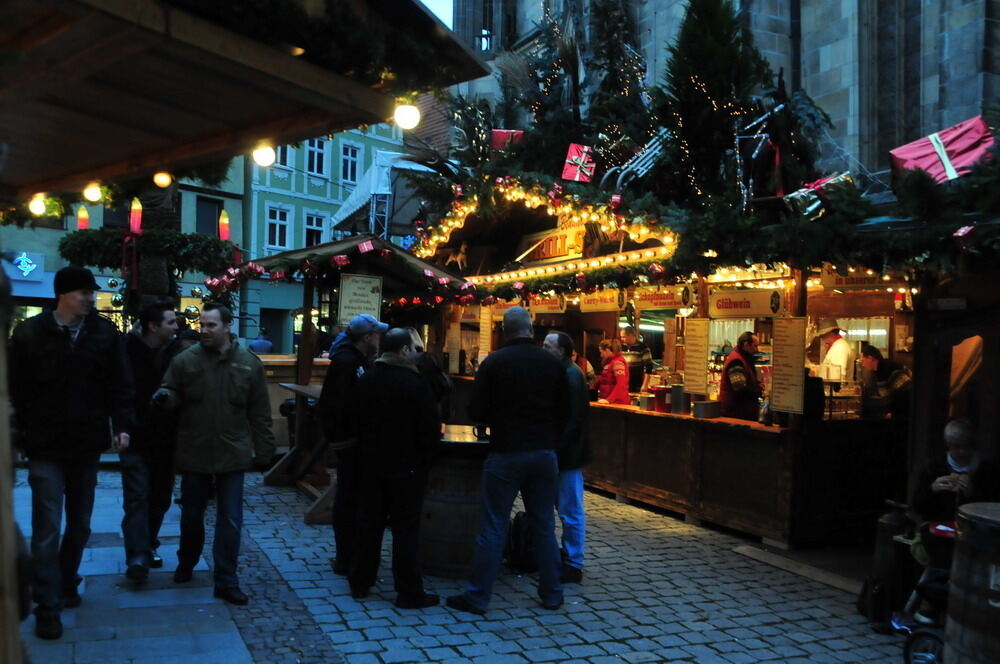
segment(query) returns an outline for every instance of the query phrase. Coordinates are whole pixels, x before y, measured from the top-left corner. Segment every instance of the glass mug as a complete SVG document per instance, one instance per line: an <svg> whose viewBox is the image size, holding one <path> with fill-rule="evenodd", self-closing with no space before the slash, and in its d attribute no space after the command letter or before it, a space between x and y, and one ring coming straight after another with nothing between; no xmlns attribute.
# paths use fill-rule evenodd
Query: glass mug
<svg viewBox="0 0 1000 664"><path fill-rule="evenodd" d="M488 425L473 425L473 433L477 440L488 440L489 436Z"/></svg>

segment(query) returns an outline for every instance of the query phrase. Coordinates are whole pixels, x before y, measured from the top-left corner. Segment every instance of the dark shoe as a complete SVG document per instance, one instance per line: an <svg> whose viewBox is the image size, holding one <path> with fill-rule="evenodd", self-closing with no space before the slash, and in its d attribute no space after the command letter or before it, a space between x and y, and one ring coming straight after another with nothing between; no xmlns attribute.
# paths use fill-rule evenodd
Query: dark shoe
<svg viewBox="0 0 1000 664"><path fill-rule="evenodd" d="M64 608L78 608L82 603L82 596L74 589L73 591L64 593L63 596L63 604Z"/></svg>
<svg viewBox="0 0 1000 664"><path fill-rule="evenodd" d="M136 583L142 583L147 580L149 571L147 567L141 564L134 563L127 566L126 574L127 578Z"/></svg>
<svg viewBox="0 0 1000 664"><path fill-rule="evenodd" d="M153 549L151 553L150 560L150 568L158 569L163 567L163 559L158 553L156 549Z"/></svg>
<svg viewBox="0 0 1000 664"><path fill-rule="evenodd" d="M185 583L191 581L193 577L193 569L185 567L178 567L175 571L173 578L174 583Z"/></svg>
<svg viewBox="0 0 1000 664"><path fill-rule="evenodd" d="M544 602L539 602L542 607L547 610L558 610L563 605L563 601L561 600L554 604L547 604Z"/></svg>
<svg viewBox="0 0 1000 664"><path fill-rule="evenodd" d="M233 587L215 587L214 592L214 597L222 599L230 604L239 605L247 605L249 601L249 597L234 585Z"/></svg>
<svg viewBox="0 0 1000 664"><path fill-rule="evenodd" d="M463 594L449 596L446 601L447 605L455 610L472 613L478 615L484 615L485 610L479 609L473 606Z"/></svg>
<svg viewBox="0 0 1000 664"><path fill-rule="evenodd" d="M53 640L61 638L63 634L63 627L59 615L45 615L47 616L36 615L36 621L35 632L36 636L42 639Z"/></svg>
<svg viewBox="0 0 1000 664"><path fill-rule="evenodd" d="M562 567L561 583L581 583L582 579L582 569L565 564Z"/></svg>
<svg viewBox="0 0 1000 664"><path fill-rule="evenodd" d="M331 558L330 563L331 567L335 574L342 576L347 576L350 571L350 566L346 563L342 562L336 558Z"/></svg>
<svg viewBox="0 0 1000 664"><path fill-rule="evenodd" d="M439 605L440 599L438 595L431 593L422 593L419 595L398 595L394 603L397 608L404 609L421 609Z"/></svg>
<svg viewBox="0 0 1000 664"><path fill-rule="evenodd" d="M362 599L367 598L370 592L370 587L363 586L359 586L351 585L351 594L352 598L357 599Z"/></svg>

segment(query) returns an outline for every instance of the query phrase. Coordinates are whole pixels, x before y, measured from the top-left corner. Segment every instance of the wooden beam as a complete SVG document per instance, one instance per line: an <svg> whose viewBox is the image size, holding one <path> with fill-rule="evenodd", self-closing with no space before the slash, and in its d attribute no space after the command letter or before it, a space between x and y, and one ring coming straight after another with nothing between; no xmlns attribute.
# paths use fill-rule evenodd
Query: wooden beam
<svg viewBox="0 0 1000 664"><path fill-rule="evenodd" d="M241 36L209 22L155 0L78 0L84 4L177 42L254 70L261 76L269 77L277 82L285 82L303 90L318 93L340 109L344 106L385 121L392 113L393 99L342 75L329 71L246 37Z"/></svg>
<svg viewBox="0 0 1000 664"><path fill-rule="evenodd" d="M346 126L344 119L320 110L311 110L250 127L229 130L168 148L141 155L132 156L121 161L18 186L16 199L25 200L38 191L55 192L79 189L91 180L109 180L122 177L143 175L151 172L155 169L183 167L208 160L247 152L260 141L273 139L276 143L293 143L318 134L339 131Z"/></svg>

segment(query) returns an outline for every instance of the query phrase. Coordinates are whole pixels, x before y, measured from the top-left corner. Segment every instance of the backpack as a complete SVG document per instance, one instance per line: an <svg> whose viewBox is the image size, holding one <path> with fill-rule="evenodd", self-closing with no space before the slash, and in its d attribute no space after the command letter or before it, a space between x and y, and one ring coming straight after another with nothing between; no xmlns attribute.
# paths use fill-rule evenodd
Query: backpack
<svg viewBox="0 0 1000 664"><path fill-rule="evenodd" d="M861 615L867 618L872 629L880 633L888 633L887 627L891 614L892 609L888 589L883 580L871 574L865 580L862 588L856 600L856 608Z"/></svg>
<svg viewBox="0 0 1000 664"><path fill-rule="evenodd" d="M537 570L537 565L535 559L535 551L526 512L518 511L511 521L504 552L504 558L512 570L520 572L532 572Z"/></svg>

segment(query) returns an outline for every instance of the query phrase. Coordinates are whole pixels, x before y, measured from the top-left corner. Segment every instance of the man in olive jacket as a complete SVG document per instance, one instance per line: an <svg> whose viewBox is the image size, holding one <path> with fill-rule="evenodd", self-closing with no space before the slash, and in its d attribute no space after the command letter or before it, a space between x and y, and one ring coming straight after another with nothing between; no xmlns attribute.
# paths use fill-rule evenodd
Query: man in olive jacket
<svg viewBox="0 0 1000 664"><path fill-rule="evenodd" d="M266 381L262 363L254 354L239 346L231 334L232 313L224 306L210 303L204 306L201 316L201 343L181 353L172 360L154 401L179 410L176 465L181 477L181 539L174 581L180 583L190 581L204 545L204 514L213 477L216 491L217 514L213 552L215 596L234 604L248 604L248 598L239 588L236 572L241 532L244 472L252 467L262 467L270 462L275 451Z"/></svg>

